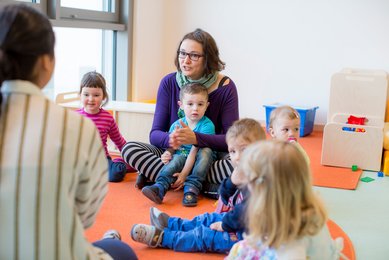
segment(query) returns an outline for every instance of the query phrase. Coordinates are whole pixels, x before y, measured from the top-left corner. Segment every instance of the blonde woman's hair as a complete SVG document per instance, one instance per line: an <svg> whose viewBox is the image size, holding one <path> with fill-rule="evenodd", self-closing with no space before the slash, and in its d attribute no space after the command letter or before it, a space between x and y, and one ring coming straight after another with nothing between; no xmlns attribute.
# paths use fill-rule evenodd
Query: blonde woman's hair
<svg viewBox="0 0 389 260"><path fill-rule="evenodd" d="M249 143L256 142L254 141L262 140L266 139L266 134L264 130L259 122L253 119L248 118L244 118L234 122L232 126L228 129L226 136L226 138L227 142L232 139L241 138Z"/></svg>
<svg viewBox="0 0 389 260"><path fill-rule="evenodd" d="M243 153L239 166L247 178L250 194L246 216L248 225L249 234L247 238L250 244L255 247L259 240L266 246L276 248L285 243L296 240L308 235L314 235L318 233L326 223L327 215L324 207L322 203L314 193L312 187L309 167L303 155L294 144L276 140L265 141L257 142L249 146Z"/></svg>
<svg viewBox="0 0 389 260"><path fill-rule="evenodd" d="M284 105L285 106L280 106L271 111L270 115L269 124L269 128L273 128L274 125L277 120L281 118L285 118L290 120L299 119L300 121L300 116L297 110L290 106Z"/></svg>

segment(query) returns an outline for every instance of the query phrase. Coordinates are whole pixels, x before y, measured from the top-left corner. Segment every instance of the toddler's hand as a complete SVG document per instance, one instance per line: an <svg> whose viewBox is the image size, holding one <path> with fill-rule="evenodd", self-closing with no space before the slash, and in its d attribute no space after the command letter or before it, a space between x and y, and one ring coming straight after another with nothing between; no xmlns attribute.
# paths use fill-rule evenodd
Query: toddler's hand
<svg viewBox="0 0 389 260"><path fill-rule="evenodd" d="M176 150L177 149L179 148L181 144L179 143L178 138L177 130L179 129L179 126L175 126L175 128L169 135L169 143L170 147L171 147Z"/></svg>
<svg viewBox="0 0 389 260"><path fill-rule="evenodd" d="M197 138L195 134L192 129L181 120L178 122L180 123L180 127L176 126L175 130L169 135L169 146L176 150L177 149L182 145L185 144L197 144Z"/></svg>
<svg viewBox="0 0 389 260"><path fill-rule="evenodd" d="M223 232L224 231L222 227L222 223L220 220L219 222L215 222L210 225L210 228L213 230L219 231Z"/></svg>
<svg viewBox="0 0 389 260"><path fill-rule="evenodd" d="M245 177L242 171L239 170L237 166L232 173L231 176L231 182L237 186L244 184L245 184Z"/></svg>
<svg viewBox="0 0 389 260"><path fill-rule="evenodd" d="M173 177L176 177L177 179L171 186L172 189L174 189L174 191L178 191L182 189L184 187L184 183L186 179L186 175L181 173L175 173L174 172Z"/></svg>
<svg viewBox="0 0 389 260"><path fill-rule="evenodd" d="M161 155L161 159L164 164L165 164L169 163L172 158L172 153L171 155L170 151L166 151Z"/></svg>

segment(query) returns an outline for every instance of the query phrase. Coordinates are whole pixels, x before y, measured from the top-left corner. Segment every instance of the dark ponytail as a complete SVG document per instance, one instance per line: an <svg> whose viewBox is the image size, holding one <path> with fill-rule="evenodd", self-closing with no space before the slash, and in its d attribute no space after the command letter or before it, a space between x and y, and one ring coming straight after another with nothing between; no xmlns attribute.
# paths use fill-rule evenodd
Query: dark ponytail
<svg viewBox="0 0 389 260"><path fill-rule="evenodd" d="M0 9L0 88L4 80L26 80L31 81L33 78L33 70L39 56L46 54L50 55L54 57L54 50L55 36L51 25L48 18L33 8L22 4L11 4ZM0 105L2 99L0 94Z"/></svg>

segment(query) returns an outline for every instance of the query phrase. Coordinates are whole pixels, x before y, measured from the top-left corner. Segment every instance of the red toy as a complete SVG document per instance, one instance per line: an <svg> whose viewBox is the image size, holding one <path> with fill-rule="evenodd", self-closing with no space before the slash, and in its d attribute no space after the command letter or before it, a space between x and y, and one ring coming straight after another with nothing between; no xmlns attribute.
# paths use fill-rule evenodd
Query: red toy
<svg viewBox="0 0 389 260"><path fill-rule="evenodd" d="M350 124L360 125L364 125L366 120L366 117L358 117L351 115L348 118L348 119L347 123Z"/></svg>

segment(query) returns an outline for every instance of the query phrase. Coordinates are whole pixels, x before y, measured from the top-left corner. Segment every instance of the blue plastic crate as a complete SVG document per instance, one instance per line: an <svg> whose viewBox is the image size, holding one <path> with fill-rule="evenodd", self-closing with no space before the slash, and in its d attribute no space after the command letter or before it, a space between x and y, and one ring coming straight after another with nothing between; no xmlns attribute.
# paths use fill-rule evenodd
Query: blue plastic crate
<svg viewBox="0 0 389 260"><path fill-rule="evenodd" d="M313 130L316 111L319 107L318 106L310 108L305 108L291 106L297 110L300 116L300 131L299 136L301 137L309 135ZM273 104L271 105L264 105L266 112L266 128L268 132L270 117L271 111L279 106L281 106L284 104Z"/></svg>

